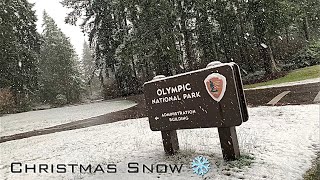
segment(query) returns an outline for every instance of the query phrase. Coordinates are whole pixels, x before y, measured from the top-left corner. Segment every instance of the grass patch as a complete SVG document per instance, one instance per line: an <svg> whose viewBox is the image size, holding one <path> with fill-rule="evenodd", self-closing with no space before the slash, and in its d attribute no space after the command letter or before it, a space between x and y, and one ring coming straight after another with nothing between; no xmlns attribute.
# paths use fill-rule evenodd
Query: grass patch
<svg viewBox="0 0 320 180"><path fill-rule="evenodd" d="M171 156L167 156L165 157L165 161L170 161L170 162L186 164L191 164L192 160L196 157L201 155L209 159L210 162L215 164L218 167L225 167L227 170L231 168L236 168L241 169L244 167L250 167L253 162L254 162L255 158L253 155L249 154L243 154L237 159L233 161L225 161L220 157L215 154L207 153L198 153L194 150L181 150L176 154Z"/></svg>
<svg viewBox="0 0 320 180"><path fill-rule="evenodd" d="M317 157L313 163L312 168L308 170L304 176L304 180L319 180L320 178L320 152L318 152L317 155Z"/></svg>
<svg viewBox="0 0 320 180"><path fill-rule="evenodd" d="M314 65L316 66L312 66L299 69L289 72L288 74L283 77L265 82L247 85L244 86L244 88L252 88L262 86L278 84L288 82L300 81L303 80L316 78L320 77L320 65Z"/></svg>
<svg viewBox="0 0 320 180"><path fill-rule="evenodd" d="M230 168L232 168L236 167L240 169L242 169L244 167L250 167L253 162L253 161L255 158L253 156L249 155L241 155L240 158L234 161L232 161L228 162Z"/></svg>
<svg viewBox="0 0 320 180"><path fill-rule="evenodd" d="M252 155L248 154L241 154L239 158L233 161L226 161L228 162L221 160L223 161L218 161L215 163L218 168L221 167L225 168L224 169L224 170L229 171L233 168L241 169L245 167L250 167L254 161L255 159L256 158Z"/></svg>
<svg viewBox="0 0 320 180"><path fill-rule="evenodd" d="M195 157L200 156L200 155L210 159L219 159L215 154L205 153L196 152L195 150L189 149L187 150L180 150L174 155L172 155L166 156L165 160L168 161L170 161L174 163L191 164L192 161Z"/></svg>

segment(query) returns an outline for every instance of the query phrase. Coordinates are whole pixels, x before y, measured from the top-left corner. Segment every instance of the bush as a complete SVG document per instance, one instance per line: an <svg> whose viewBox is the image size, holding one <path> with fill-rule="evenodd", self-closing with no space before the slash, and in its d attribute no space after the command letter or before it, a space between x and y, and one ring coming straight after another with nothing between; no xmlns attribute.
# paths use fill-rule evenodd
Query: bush
<svg viewBox="0 0 320 180"><path fill-rule="evenodd" d="M249 73L247 74L242 76L242 80L244 84L251 84L257 81L265 76L265 71L257 71L253 73Z"/></svg>
<svg viewBox="0 0 320 180"><path fill-rule="evenodd" d="M134 74L132 69L130 65L122 64L120 64L119 68L116 73L116 77L117 81L118 89L121 96L126 96L134 94L136 94L142 91L142 85L139 81L133 74Z"/></svg>
<svg viewBox="0 0 320 180"><path fill-rule="evenodd" d="M292 59L291 57L282 68L286 71L292 70L309 66L320 64L320 41L313 43L306 47L301 50L292 56Z"/></svg>
<svg viewBox="0 0 320 180"><path fill-rule="evenodd" d="M117 83L114 80L110 79L106 79L103 85L103 89L102 91L104 99L112 99L120 96L120 92L119 92Z"/></svg>
<svg viewBox="0 0 320 180"><path fill-rule="evenodd" d="M2 88L4 89L0 89L0 113L8 113L12 112L12 111L14 107L14 101L13 96L10 90L8 89L10 88Z"/></svg>
<svg viewBox="0 0 320 180"><path fill-rule="evenodd" d="M54 105L58 106L62 106L67 104L68 103L67 98L66 96L62 94L58 94L56 97L54 104Z"/></svg>
<svg viewBox="0 0 320 180"><path fill-rule="evenodd" d="M17 112L26 112L32 110L32 102L31 98L29 98L27 94L20 94L22 95L18 95L19 99L19 103L16 108L17 108L16 111Z"/></svg>

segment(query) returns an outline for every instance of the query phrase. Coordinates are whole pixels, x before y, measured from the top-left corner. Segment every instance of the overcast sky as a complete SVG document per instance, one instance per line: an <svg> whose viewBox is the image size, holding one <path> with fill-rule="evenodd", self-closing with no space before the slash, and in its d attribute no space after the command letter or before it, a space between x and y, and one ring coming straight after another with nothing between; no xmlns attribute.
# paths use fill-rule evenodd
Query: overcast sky
<svg viewBox="0 0 320 180"><path fill-rule="evenodd" d="M65 8L59 3L61 0L27 0L31 3L35 3L33 10L36 10L36 14L38 19L37 25L37 29L39 33L41 33L43 29L42 28L42 20L43 10L45 10L55 21L58 26L63 32L67 36L70 38L71 42L75 49L80 59L82 54L82 49L83 43L86 38L85 37L81 31L80 27L67 24L64 23L64 20L67 14L70 10L69 10Z"/></svg>

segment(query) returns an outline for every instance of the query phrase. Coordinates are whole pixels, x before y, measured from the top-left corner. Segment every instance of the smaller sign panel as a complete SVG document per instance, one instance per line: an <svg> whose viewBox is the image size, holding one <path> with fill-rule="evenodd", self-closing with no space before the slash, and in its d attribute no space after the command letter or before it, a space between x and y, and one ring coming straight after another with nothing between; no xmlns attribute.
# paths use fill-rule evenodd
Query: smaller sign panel
<svg viewBox="0 0 320 180"><path fill-rule="evenodd" d="M226 127L237 126L248 119L247 114L245 99L238 67L235 63L226 63L220 65L186 73L154 80L145 83L144 90L146 104L151 130L160 131L197 128L218 127Z"/></svg>

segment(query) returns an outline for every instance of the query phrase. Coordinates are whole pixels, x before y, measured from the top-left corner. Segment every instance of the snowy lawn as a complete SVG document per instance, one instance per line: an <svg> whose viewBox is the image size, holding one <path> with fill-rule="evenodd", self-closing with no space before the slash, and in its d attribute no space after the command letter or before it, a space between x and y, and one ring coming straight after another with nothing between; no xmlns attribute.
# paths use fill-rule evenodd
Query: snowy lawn
<svg viewBox="0 0 320 180"><path fill-rule="evenodd" d="M85 119L125 109L129 108L137 104L133 102L125 100L119 101L104 101L100 102L74 106L70 106L58 108L49 109L45 110L33 111L15 114L7 115L0 118L0 136L5 136L35 130L49 127L62 124Z"/></svg>
<svg viewBox="0 0 320 180"><path fill-rule="evenodd" d="M198 155L203 155L211 161L211 168L209 173L205 175L206 179L286 179L290 180L301 179L304 173L310 168L312 160L316 157L316 151L319 151L319 105L301 105L297 106L265 107L249 108L250 120L237 128L238 138L242 156L241 160L228 163L223 161L217 132L216 128L185 130L179 130L178 133L181 152L177 155L169 157L164 155L160 132L154 132L150 130L147 118L130 120L75 130L62 132L2 143L0 144L1 154L0 179L122 179L126 180L133 179L204 179L193 173L190 167L192 159ZM111 163L116 164L117 174L99 172L94 173L79 173L79 168L75 168L75 173L71 173L71 169L67 167L67 174L57 173L56 165L60 164L90 164L94 167L100 165L104 167ZM13 161L29 165L45 163L54 165L53 173L35 173L31 172L19 174L10 173L10 165ZM151 165L160 163L171 164L183 164L181 173L141 173L141 164ZM139 162L140 174L130 174L126 165L130 162ZM22 170L24 171L24 164Z"/></svg>

